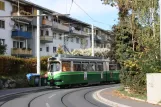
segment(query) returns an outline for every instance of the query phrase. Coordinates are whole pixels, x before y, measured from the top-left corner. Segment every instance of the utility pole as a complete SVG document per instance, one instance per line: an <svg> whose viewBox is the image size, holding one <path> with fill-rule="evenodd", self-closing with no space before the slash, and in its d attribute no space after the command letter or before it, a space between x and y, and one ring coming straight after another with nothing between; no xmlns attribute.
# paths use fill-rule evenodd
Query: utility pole
<svg viewBox="0 0 161 107"><path fill-rule="evenodd" d="M92 23L92 56L94 56L94 27Z"/></svg>
<svg viewBox="0 0 161 107"><path fill-rule="evenodd" d="M40 74L40 12L41 11L37 10L37 38L36 36L37 44L37 74Z"/></svg>

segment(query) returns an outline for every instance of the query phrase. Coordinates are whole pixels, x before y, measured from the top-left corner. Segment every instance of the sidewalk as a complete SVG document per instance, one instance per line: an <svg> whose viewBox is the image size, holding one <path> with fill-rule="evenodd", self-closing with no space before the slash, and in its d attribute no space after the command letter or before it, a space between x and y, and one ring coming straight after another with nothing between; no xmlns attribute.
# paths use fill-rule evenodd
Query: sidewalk
<svg viewBox="0 0 161 107"><path fill-rule="evenodd" d="M129 98L122 98L115 95L113 95L113 91L119 87L115 88L117 87L113 88L109 88L101 90L98 91L93 94L93 96L96 100L101 102L107 105L114 107L161 107L160 105L155 105L145 102L133 100Z"/></svg>
<svg viewBox="0 0 161 107"><path fill-rule="evenodd" d="M49 88L48 86L44 86L42 87L36 87L24 88L10 89L0 90L0 98L3 97L10 95L17 94L24 92L34 91L39 90L41 90Z"/></svg>

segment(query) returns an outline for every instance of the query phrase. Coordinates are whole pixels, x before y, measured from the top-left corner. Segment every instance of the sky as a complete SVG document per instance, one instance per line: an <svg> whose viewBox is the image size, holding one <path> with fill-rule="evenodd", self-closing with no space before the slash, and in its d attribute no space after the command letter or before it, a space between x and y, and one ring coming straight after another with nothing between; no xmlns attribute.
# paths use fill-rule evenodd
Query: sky
<svg viewBox="0 0 161 107"><path fill-rule="evenodd" d="M94 24L94 26L96 26L106 30L111 30L111 27L118 22L118 9L115 7L110 7L112 6L102 4L102 1L100 0L74 0L75 3L72 3L72 0L26 0L29 1L44 7L55 11L64 14L70 14L70 17L72 17L82 21L90 24ZM80 9L76 4L78 4L85 12ZM95 22L91 19L97 20L99 22ZM87 11L88 15L86 15L85 11L86 13ZM72 7L71 6L71 4L72 4ZM100 22L102 23L97 23ZM70 11L70 7L71 9Z"/></svg>

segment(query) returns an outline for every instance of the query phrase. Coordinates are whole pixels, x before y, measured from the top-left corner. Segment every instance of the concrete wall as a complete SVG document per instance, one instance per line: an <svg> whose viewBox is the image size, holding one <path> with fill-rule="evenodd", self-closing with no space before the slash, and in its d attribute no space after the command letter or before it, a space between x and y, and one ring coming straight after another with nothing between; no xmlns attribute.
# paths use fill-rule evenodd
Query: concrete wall
<svg viewBox="0 0 161 107"><path fill-rule="evenodd" d="M0 18L0 20L4 20L5 22L5 29L1 28L0 29L0 39L5 39L5 44L7 44L6 56L7 55L11 55L11 47L13 47L13 39L11 37L11 31L13 27L12 24L11 18L9 18L3 17L5 18ZM0 10L0 15L3 16L1 15L6 16L10 16L12 11L12 7L10 2L4 0L0 0L1 1L5 2L5 10Z"/></svg>
<svg viewBox="0 0 161 107"><path fill-rule="evenodd" d="M5 44L7 44L7 48L6 55L11 55L11 48L13 48L13 41L21 41L19 40L14 39L11 37L14 21L10 20L12 19L8 17L9 18L4 17L6 18L0 18L0 20L5 20L5 29L1 29L0 27L0 39L5 39ZM57 47L60 45L64 45L64 37L63 39L64 34L62 32L62 40L59 39L59 34L60 33L56 32L56 38L54 38L52 43L41 43L40 41L40 48L42 48L42 51L40 53L41 56L45 56L52 55L53 53L53 47L59 48ZM35 58L36 54L36 50L37 48L36 43L36 39L37 35L36 26L33 30L32 35L32 39L28 39L28 44L31 49L32 49L33 55ZM76 38L73 38L73 42L71 42L71 38L70 37L68 41L66 41L66 45L69 51L70 51L74 49L80 49L82 47L81 44L81 38L79 38L79 43L76 42ZM4 11L0 10L0 15L7 16L11 16L12 8L12 6L10 2L4 0L0 0L0 1L4 1L5 3L5 9ZM49 32L49 36L53 36L53 32L51 28L41 28L44 30L48 30ZM86 48L90 48L91 46L91 44L90 37L84 39L88 40L88 44ZM36 19L35 17L32 23L34 25L36 25ZM49 47L49 52L46 52L46 47ZM42 16L40 20L40 26L42 23ZM40 11L40 14L44 12ZM48 18L51 20L51 17Z"/></svg>
<svg viewBox="0 0 161 107"><path fill-rule="evenodd" d="M149 73L146 75L147 81L147 100L149 103L153 103L156 104L161 101L161 73Z"/></svg>

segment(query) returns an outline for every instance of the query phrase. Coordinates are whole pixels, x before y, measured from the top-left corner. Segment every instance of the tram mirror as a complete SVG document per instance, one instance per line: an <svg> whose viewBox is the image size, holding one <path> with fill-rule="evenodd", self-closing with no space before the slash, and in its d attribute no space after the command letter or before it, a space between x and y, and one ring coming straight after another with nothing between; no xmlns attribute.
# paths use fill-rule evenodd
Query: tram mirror
<svg viewBox="0 0 161 107"><path fill-rule="evenodd" d="M47 69L50 73L50 65L48 63Z"/></svg>

